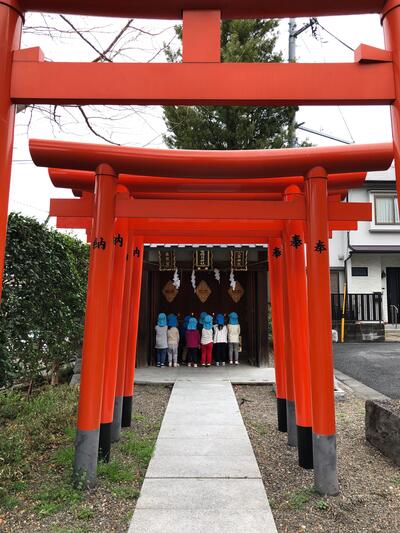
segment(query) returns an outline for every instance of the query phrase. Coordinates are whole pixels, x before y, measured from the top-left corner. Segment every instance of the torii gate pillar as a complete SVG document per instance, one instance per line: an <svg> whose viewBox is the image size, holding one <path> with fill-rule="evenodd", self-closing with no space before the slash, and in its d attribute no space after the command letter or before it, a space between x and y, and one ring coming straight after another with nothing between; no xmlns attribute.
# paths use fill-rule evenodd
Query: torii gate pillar
<svg viewBox="0 0 400 533"><path fill-rule="evenodd" d="M109 165L101 164L96 171L95 199L92 242L90 259L83 347L81 379L74 467L74 480L77 485L94 486L96 479L104 372L108 325L110 288L113 265L113 246L116 186L117 176Z"/></svg>
<svg viewBox="0 0 400 533"><path fill-rule="evenodd" d="M335 495L339 493L337 475L334 384L333 365L329 257L328 203L327 184L327 174L324 168L314 167L306 177L307 255L309 323L310 333L309 339L310 350L312 417L314 471L314 481L317 492L324 495Z"/></svg>
<svg viewBox="0 0 400 533"><path fill-rule="evenodd" d="M131 303L133 299L133 285L132 281L133 273L133 259L134 235L131 229L128 234L128 244L127 263L125 273L125 278L122 313L117 373L117 377L115 393L113 418L111 428L111 442L119 442L121 435L121 422L123 410L123 400L128 348L128 338L130 326L130 315Z"/></svg>
<svg viewBox="0 0 400 533"><path fill-rule="evenodd" d="M114 410L114 403L116 387L121 328L122 321L127 319L123 315L123 303L128 244L128 222L125 220L117 220L115 226L114 249L114 259L109 302L108 331L106 350L101 419L99 449L99 457L108 463L110 457L111 443L111 433Z"/></svg>
<svg viewBox="0 0 400 533"><path fill-rule="evenodd" d="M399 99L400 91L400 2L397 0L388 0L383 8L381 21L385 38L385 43L386 49L392 51L393 70L395 87L395 91L397 96L391 106L392 130L394 158L396 165L396 181L398 201L400 202L400 97Z"/></svg>
<svg viewBox="0 0 400 533"><path fill-rule="evenodd" d="M284 251L283 252L281 257L282 261L282 268L283 304L285 320L284 327L285 338L284 341L285 357L286 379L286 390L287 426L287 442L289 446L297 447L297 441L296 408L295 402L294 385L293 354L291 336L291 320L289 296L288 277L288 259Z"/></svg>
<svg viewBox="0 0 400 533"><path fill-rule="evenodd" d="M121 427L128 427L131 425L133 392L134 388L134 379L136 363L137 342L139 318L143 266L144 254L144 242L143 237L139 236L134 239L133 259L133 268L130 309L129 315L128 340L126 351L126 361L124 387L123 401L121 421Z"/></svg>
<svg viewBox="0 0 400 533"><path fill-rule="evenodd" d="M285 318L282 288L283 281L282 262L282 243L280 238L270 239L268 245L268 261L270 277L270 286L272 325L274 352L274 358L276 389L278 430L282 432L287 432L287 401L285 347Z"/></svg>
<svg viewBox="0 0 400 533"><path fill-rule="evenodd" d="M19 10L18 3L14 0L3 0L0 4L0 300L3 275L3 271L7 230L8 210L9 193L14 131L15 111L15 105L12 104L10 98L10 89L13 51L19 49L22 27L23 17Z"/></svg>
<svg viewBox="0 0 400 533"><path fill-rule="evenodd" d="M398 200L400 203L400 96L400 6L399 0L388 0L385 5L382 11L382 16L381 20L384 32L385 44L386 48L392 52L392 60L396 97L391 106L391 111L392 131L394 155L396 170L396 183L398 195Z"/></svg>
<svg viewBox="0 0 400 533"><path fill-rule="evenodd" d="M302 221L289 220L285 225L283 240L283 248L287 266L287 280L289 309L287 318L290 335L292 356L294 395L295 403L299 465L307 469L313 468L312 430L310 376L308 319L307 298L307 287L304 248L304 225ZM285 193L285 200L290 201L302 194L296 186L290 186Z"/></svg>

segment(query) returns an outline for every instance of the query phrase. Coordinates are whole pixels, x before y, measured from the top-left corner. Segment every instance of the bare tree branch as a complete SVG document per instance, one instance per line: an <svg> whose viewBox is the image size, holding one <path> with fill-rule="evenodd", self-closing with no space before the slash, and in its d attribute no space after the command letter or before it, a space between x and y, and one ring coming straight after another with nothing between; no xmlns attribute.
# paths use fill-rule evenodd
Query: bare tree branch
<svg viewBox="0 0 400 533"><path fill-rule="evenodd" d="M72 23L68 18L63 15L60 15L60 18L66 22L77 34L80 38L88 44L92 49L96 51L96 52L102 59L106 61L111 62L104 53L99 50L81 33Z"/></svg>
<svg viewBox="0 0 400 533"><path fill-rule="evenodd" d="M176 36L175 34L167 44L164 43L163 47L158 50L148 61L148 63L152 62L155 58L167 48L171 45L174 40L175 40Z"/></svg>
<svg viewBox="0 0 400 533"><path fill-rule="evenodd" d="M118 34L104 51L97 58L93 60L93 62L97 62L101 60L101 59L105 57L108 61L112 61L106 57L106 54L111 51L113 47L128 29L133 21L133 19L129 19L127 23L120 31Z"/></svg>
<svg viewBox="0 0 400 533"><path fill-rule="evenodd" d="M132 62L137 54L142 58L152 56L148 62L154 61L176 37L175 33L168 44L161 45L159 36L170 30L171 26L161 29L157 27L155 31L134 26L134 19L127 20L121 28L114 23L107 23L103 25L93 21L82 18L67 17L63 15L31 14L29 24L24 29L24 33L35 34L45 39L49 36L53 41L64 38L73 39L76 34L76 39L83 41L97 54L93 62L111 62L118 57L123 61L128 60ZM25 112L27 121L27 132L35 124L34 115L39 114L49 121L54 136L64 133L77 132L76 127L84 125L94 135L106 142L118 146L122 145L112 140L131 133L131 116L139 117L142 123L135 131L135 135L140 135L141 128L154 132L155 137L146 144L150 144L161 136L159 129L154 128L151 119L159 119L159 116L149 112L149 108L130 106L107 106L51 105L29 104L31 105L18 104L17 113Z"/></svg>
<svg viewBox="0 0 400 533"><path fill-rule="evenodd" d="M105 137L96 131L91 124L89 119L83 109L82 106L77 106L84 119L85 122L89 130L96 136L109 143L117 146L121 146L121 144L113 141L112 140Z"/></svg>

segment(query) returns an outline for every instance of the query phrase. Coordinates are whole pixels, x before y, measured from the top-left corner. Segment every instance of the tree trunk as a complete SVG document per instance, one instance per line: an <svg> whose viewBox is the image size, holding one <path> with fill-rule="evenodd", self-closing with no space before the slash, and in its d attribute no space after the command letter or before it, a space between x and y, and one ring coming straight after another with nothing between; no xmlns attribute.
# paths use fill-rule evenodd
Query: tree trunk
<svg viewBox="0 0 400 533"><path fill-rule="evenodd" d="M60 365L58 362L54 362L56 363L53 363L51 377L51 385L54 386L59 384L59 373Z"/></svg>

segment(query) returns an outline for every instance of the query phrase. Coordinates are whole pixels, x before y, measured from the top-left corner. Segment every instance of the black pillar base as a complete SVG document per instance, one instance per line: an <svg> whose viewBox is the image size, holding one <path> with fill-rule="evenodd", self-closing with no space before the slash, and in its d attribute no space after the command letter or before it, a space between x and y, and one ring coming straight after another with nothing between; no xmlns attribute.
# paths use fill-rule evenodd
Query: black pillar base
<svg viewBox="0 0 400 533"><path fill-rule="evenodd" d="M121 427L129 427L131 426L132 416L132 403L133 397L131 396L125 397L124 395L123 399L122 414Z"/></svg>
<svg viewBox="0 0 400 533"><path fill-rule="evenodd" d="M277 412L278 426L278 430L281 432L287 432L287 412L286 399L282 398L277 398Z"/></svg>
<svg viewBox="0 0 400 533"><path fill-rule="evenodd" d="M298 457L299 462L299 466L305 469L313 469L313 448L312 427L307 427L297 426Z"/></svg>
<svg viewBox="0 0 400 533"><path fill-rule="evenodd" d="M286 400L287 414L287 445L293 447L297 447L297 432L296 417L295 400Z"/></svg>
<svg viewBox="0 0 400 533"><path fill-rule="evenodd" d="M111 443L111 423L100 424L99 446L98 455L98 460L108 463L110 461Z"/></svg>

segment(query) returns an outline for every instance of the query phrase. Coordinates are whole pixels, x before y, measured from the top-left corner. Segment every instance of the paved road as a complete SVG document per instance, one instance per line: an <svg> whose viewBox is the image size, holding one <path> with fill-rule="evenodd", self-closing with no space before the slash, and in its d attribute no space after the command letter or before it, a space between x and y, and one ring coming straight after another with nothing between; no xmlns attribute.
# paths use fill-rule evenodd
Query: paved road
<svg viewBox="0 0 400 533"><path fill-rule="evenodd" d="M400 342L387 342L385 343L354 343L334 344L334 348L335 368L374 389L392 398L400 398Z"/></svg>

